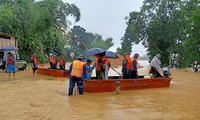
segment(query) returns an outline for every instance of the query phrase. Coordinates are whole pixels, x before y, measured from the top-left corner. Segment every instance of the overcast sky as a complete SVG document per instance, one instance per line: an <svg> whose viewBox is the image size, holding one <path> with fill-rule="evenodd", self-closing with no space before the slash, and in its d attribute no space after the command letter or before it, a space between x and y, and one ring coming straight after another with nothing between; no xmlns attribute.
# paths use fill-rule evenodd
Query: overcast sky
<svg viewBox="0 0 200 120"><path fill-rule="evenodd" d="M113 38L114 45L110 50L115 52L117 47L121 47L121 40L120 40L123 36L125 32L126 26L127 28L126 22L124 18L129 15L130 12L135 11L139 11L142 4L143 0L62 0L65 2L72 4L72 3L76 5L80 10L81 14L81 18L79 22L75 23L72 21L74 23L72 26L73 28L73 25L78 25L86 29L87 31L88 32L100 34L105 39L109 37ZM134 45L132 50L132 54L136 53L136 52L140 54L141 56L146 53L146 49L141 45Z"/></svg>

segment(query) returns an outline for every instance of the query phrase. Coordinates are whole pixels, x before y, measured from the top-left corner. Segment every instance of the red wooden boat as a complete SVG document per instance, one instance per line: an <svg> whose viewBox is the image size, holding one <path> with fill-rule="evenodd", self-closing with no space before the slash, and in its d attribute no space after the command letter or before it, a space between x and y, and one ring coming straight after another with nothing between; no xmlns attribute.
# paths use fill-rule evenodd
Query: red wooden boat
<svg viewBox="0 0 200 120"><path fill-rule="evenodd" d="M94 80L96 79L89 80L85 80L84 83L84 87L85 91L89 93L106 92L112 92L116 91L116 82L119 81L120 81L120 89L121 91L130 90L140 89L155 88L168 87L170 86L170 82L172 78L171 77L165 78L147 78L129 79L119 79L116 77L111 77L110 79L106 80Z"/></svg>
<svg viewBox="0 0 200 120"><path fill-rule="evenodd" d="M119 76L109 76L109 79L107 80L98 80L94 77L93 76L91 80L85 80L84 83L84 90L89 93L106 92L112 92L116 91L116 83L120 81L120 89L121 91L128 90L142 89L153 88L169 87L170 85L171 77L155 78L144 78L143 76L139 76L139 78L137 79L123 79ZM68 70L64 70L50 69L43 67L39 67L37 73L56 77L69 77L69 73Z"/></svg>
<svg viewBox="0 0 200 120"><path fill-rule="evenodd" d="M56 77L68 77L69 75L68 70L63 70L55 69L51 69L43 67L39 67L37 73L40 74L51 76Z"/></svg>

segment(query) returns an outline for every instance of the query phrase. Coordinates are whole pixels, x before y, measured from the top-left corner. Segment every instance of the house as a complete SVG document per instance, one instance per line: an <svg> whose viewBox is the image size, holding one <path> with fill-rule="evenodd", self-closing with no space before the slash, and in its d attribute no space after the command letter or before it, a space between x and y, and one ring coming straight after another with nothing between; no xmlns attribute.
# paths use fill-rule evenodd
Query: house
<svg viewBox="0 0 200 120"><path fill-rule="evenodd" d="M5 46L13 46L18 47L17 38L15 36L6 34L2 32L0 32L0 49Z"/></svg>

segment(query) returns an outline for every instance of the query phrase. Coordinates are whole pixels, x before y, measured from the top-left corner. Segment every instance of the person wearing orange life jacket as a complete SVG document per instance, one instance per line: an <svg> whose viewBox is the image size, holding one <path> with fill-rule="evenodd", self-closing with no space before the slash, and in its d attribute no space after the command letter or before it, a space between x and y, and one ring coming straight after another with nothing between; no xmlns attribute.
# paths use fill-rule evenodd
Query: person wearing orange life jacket
<svg viewBox="0 0 200 120"><path fill-rule="evenodd" d="M6 66L7 64L6 70L7 68L7 72L9 75L9 80L11 77L11 73L13 73L13 80L15 80L16 64L15 66L16 59L15 59L13 54L10 52L6 53L8 54L7 61Z"/></svg>
<svg viewBox="0 0 200 120"><path fill-rule="evenodd" d="M131 77L132 61L131 57L130 59L130 54L127 54L127 52L124 56L124 60L122 62L122 69L123 79L130 79Z"/></svg>
<svg viewBox="0 0 200 120"><path fill-rule="evenodd" d="M31 66L33 71L33 76L35 76L35 72L37 71L38 67L38 62L37 55L35 54L33 54L31 58L31 64L32 62Z"/></svg>
<svg viewBox="0 0 200 120"><path fill-rule="evenodd" d="M137 58L138 60L139 54L137 53L135 54L134 55L132 61L133 65L132 63L131 77L131 78L136 79L138 78L138 63Z"/></svg>
<svg viewBox="0 0 200 120"><path fill-rule="evenodd" d="M80 55L76 58L78 59L76 61L75 59L69 67L70 77L69 87L68 96L71 96L73 93L73 89L76 83L76 86L77 84L79 90L79 94L82 95L84 90L83 85L83 81L84 79L87 80L87 76L85 63L83 61L83 57L84 56Z"/></svg>
<svg viewBox="0 0 200 120"><path fill-rule="evenodd" d="M53 61L53 54L51 52L49 58L50 69L53 69L52 63Z"/></svg>
<svg viewBox="0 0 200 120"><path fill-rule="evenodd" d="M108 79L108 76L109 70L111 66L110 60L108 58L104 58L105 60L105 79Z"/></svg>
<svg viewBox="0 0 200 120"><path fill-rule="evenodd" d="M96 64L96 75L97 79L104 79L105 77L105 59L103 59L104 57L100 55L96 55L95 58L96 56L95 66Z"/></svg>
<svg viewBox="0 0 200 120"><path fill-rule="evenodd" d="M57 69L57 59L55 55L53 55L52 60L52 67L53 69Z"/></svg>
<svg viewBox="0 0 200 120"><path fill-rule="evenodd" d="M59 62L59 66L61 70L64 70L65 68L65 59L63 55L61 55Z"/></svg>

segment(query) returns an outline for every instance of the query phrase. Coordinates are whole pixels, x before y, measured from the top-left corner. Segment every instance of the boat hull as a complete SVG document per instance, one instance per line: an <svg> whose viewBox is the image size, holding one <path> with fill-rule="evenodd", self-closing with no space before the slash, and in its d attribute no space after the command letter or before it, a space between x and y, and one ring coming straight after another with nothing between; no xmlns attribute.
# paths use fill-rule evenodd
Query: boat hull
<svg viewBox="0 0 200 120"><path fill-rule="evenodd" d="M129 79L118 79L100 80L85 80L84 83L84 90L89 93L106 92L112 92L116 91L116 81L120 81L120 90L122 91L131 90L140 89L155 88L168 87L170 86L170 82L172 78L170 77L168 78L147 78Z"/></svg>
<svg viewBox="0 0 200 120"><path fill-rule="evenodd" d="M41 67L39 67L37 71L37 74L41 74L55 77L69 77L69 73L68 70L62 70L56 69L52 69Z"/></svg>

